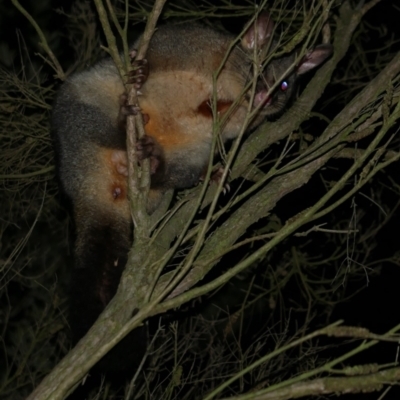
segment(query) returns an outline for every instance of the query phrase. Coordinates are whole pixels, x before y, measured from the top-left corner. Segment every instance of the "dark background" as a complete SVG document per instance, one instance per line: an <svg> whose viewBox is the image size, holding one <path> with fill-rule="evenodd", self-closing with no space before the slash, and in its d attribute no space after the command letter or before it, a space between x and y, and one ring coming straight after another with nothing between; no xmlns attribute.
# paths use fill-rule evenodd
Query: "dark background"
<svg viewBox="0 0 400 400"><path fill-rule="evenodd" d="M7 179L3 187L5 191L13 187L16 202L7 197L7 216L3 217L4 226L2 230L3 260L10 256L12 250L5 246L18 241L22 232L27 231L35 217L35 211L41 198L39 189L46 185L45 211L41 215L24 249L23 255L34 253L34 257L15 262L14 267L20 262L27 266L25 279L5 279L8 287L1 297L1 304L4 309L14 309L11 313L3 312L1 321L4 331L6 326L24 326L27 315L31 312L30 303L32 286L38 283L56 288L47 296L32 297L39 307L50 301L58 318L60 336L50 340L64 341L59 348L60 353L68 350L68 330L66 326L68 282L71 265L71 224L68 217L68 210L58 190L54 171L33 182L37 192L31 204L25 199L26 189L21 190L21 195ZM337 300L348 297L345 301L326 307L326 304L315 306L313 321L316 326L342 319L348 325L365 327L375 333L384 333L399 322L400 243L399 234L400 221L399 196L399 186L395 188L392 179L399 185L399 168L398 162L377 175L370 185L363 189L364 195L373 197L376 190L381 191L382 207L390 211L396 208L392 217L376 234L372 234L372 244L368 250L368 263L374 270L366 269L364 274L359 271L353 275L350 270L343 284L335 280L336 271L326 271L325 276L331 280L337 294ZM55 79L51 70L43 64L37 53L41 51L36 33L25 17L21 15L9 1L2 1L0 5L0 63L3 69L0 73L4 76L5 71L25 74L29 80L33 70L40 69L40 81L54 92L60 83ZM325 250L330 255L337 242L311 236L304 246L304 238L290 238L267 260L255 266L241 281L235 281L210 299L205 300L182 311L177 318L182 320L193 315L212 315L214 307L223 308L232 313L240 307L241 295L237 294L238 285L246 286L254 275L261 277L267 265L278 265L290 252L292 248L303 248L307 254L317 251L323 260ZM70 45L67 35L66 15L61 10L68 14L71 6L70 1L24 1L24 5L41 28L60 63L66 69L73 64L75 51ZM386 45L391 41L390 50L391 54L400 50L400 11L391 0L384 0L366 15L366 29L360 43L364 45L365 56L373 61L380 54L384 54ZM295 196L283 200L274 211L278 221L283 222L307 206L309 201L325 193L324 180L333 180L350 165L348 161L336 161L325 174L323 179L319 175L314 177L309 184L296 192ZM320 110L330 116L334 116L347 100L341 93L346 92L351 99L357 91L357 84L349 90L349 82L341 78L341 73L359 50L353 48L342 62L331 86L319 103ZM295 332L305 313L304 294L294 279L283 289L282 296L285 300L286 306L294 310L288 330ZM278 321L280 317L280 308L268 309L268 299L261 299L253 308L246 322L247 338L252 338L259 330L260 320ZM360 236L382 217L379 207L362 194L355 197L358 209L365 210L358 226ZM354 364L368 362L395 362L397 345L392 343L374 348L361 356L351 360ZM348 225L352 212L350 201L346 202L330 218L332 223L342 221L344 230ZM247 18L243 16L239 18L225 18L221 24L232 31L238 32ZM222 267L241 256L239 251L223 259ZM318 132L319 124L316 120L315 125L304 127L311 132ZM335 347L329 347L324 354L328 357L335 355ZM393 389L387 398L395 398L400 392ZM57 269L51 268L43 270L43 265L57 264ZM132 30L133 34L143 28L138 24ZM368 81L369 77L361 76L360 83ZM378 398L375 393L362 398ZM24 205L26 209L22 214L19 208ZM397 264L392 256L397 253ZM278 144L275 150L279 154L280 148ZM262 229L262 220L258 229ZM15 220L10 220L14 214ZM23 302L16 301L23 298Z"/></svg>

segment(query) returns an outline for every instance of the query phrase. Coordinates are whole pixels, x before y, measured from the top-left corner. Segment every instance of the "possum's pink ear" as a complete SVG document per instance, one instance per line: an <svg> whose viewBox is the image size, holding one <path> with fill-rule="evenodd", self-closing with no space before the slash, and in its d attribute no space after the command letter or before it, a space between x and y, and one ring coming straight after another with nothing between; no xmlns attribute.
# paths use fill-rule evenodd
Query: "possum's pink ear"
<svg viewBox="0 0 400 400"><path fill-rule="evenodd" d="M317 46L313 49L308 52L302 59L299 64L296 71L299 76L318 66L327 58L332 54L333 48L330 44L323 44Z"/></svg>
<svg viewBox="0 0 400 400"><path fill-rule="evenodd" d="M268 44L272 37L274 27L274 23L267 12L261 12L258 16L252 25L248 28L243 37L241 42L242 46L245 50L252 50L256 45L260 48Z"/></svg>

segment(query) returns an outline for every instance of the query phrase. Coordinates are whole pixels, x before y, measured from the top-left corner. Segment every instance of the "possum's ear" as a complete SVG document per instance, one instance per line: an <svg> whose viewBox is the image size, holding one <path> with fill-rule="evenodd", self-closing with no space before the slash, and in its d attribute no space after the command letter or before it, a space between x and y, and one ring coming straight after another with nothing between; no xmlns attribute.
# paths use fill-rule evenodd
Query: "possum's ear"
<svg viewBox="0 0 400 400"><path fill-rule="evenodd" d="M323 44L317 46L313 49L309 51L302 59L297 67L296 73L299 75L303 74L320 65L327 58L332 54L333 48L330 44Z"/></svg>
<svg viewBox="0 0 400 400"><path fill-rule="evenodd" d="M255 45L261 48L268 44L272 38L274 27L274 23L267 12L261 12L258 16L252 25L248 28L243 37L241 43L242 47L246 50L253 50Z"/></svg>

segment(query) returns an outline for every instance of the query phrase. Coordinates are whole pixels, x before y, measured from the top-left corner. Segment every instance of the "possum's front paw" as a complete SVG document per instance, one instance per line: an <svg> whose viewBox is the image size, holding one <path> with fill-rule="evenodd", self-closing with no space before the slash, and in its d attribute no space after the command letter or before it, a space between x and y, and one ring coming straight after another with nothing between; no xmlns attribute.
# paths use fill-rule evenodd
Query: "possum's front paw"
<svg viewBox="0 0 400 400"><path fill-rule="evenodd" d="M128 83L133 84L136 89L140 89L148 77L149 71L148 63L146 59L142 59L138 60L135 59L136 55L136 50L132 50L130 53L132 69L128 74Z"/></svg>
<svg viewBox="0 0 400 400"><path fill-rule="evenodd" d="M129 105L128 102L128 97L127 93L122 93L124 94L120 95L119 101L120 105L120 115L125 118L129 115L136 115L141 112L139 105Z"/></svg>
<svg viewBox="0 0 400 400"><path fill-rule="evenodd" d="M161 147L157 141L151 136L145 135L143 138L139 139L136 145L137 153L139 161L143 161L144 159L149 158L150 160L150 168L151 174L155 174L163 158L163 152Z"/></svg>
<svg viewBox="0 0 400 400"><path fill-rule="evenodd" d="M120 96L119 100L120 106L118 118L118 128L123 131L126 131L126 117L130 115L138 115L141 111L139 105L129 105L128 102L128 97L127 93L124 93ZM149 120L149 115L147 114L142 114L144 124L147 124Z"/></svg>

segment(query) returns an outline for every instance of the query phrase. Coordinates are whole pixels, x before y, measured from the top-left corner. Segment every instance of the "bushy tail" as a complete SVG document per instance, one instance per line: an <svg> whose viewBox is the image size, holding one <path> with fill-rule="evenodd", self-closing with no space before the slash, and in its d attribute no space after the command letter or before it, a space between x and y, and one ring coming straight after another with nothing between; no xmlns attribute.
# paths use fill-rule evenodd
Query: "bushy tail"
<svg viewBox="0 0 400 400"><path fill-rule="evenodd" d="M70 304L70 322L73 343L76 344L87 332L115 294L124 268L127 261L127 255L131 245L132 230L130 225L127 221L116 216L105 215L101 210L92 209L84 211L80 209L76 212L77 230L77 236L75 248L75 266L72 274ZM105 356L95 367L102 372L116 372L137 367L143 356L146 349L147 337L147 329L143 327L133 331Z"/></svg>

